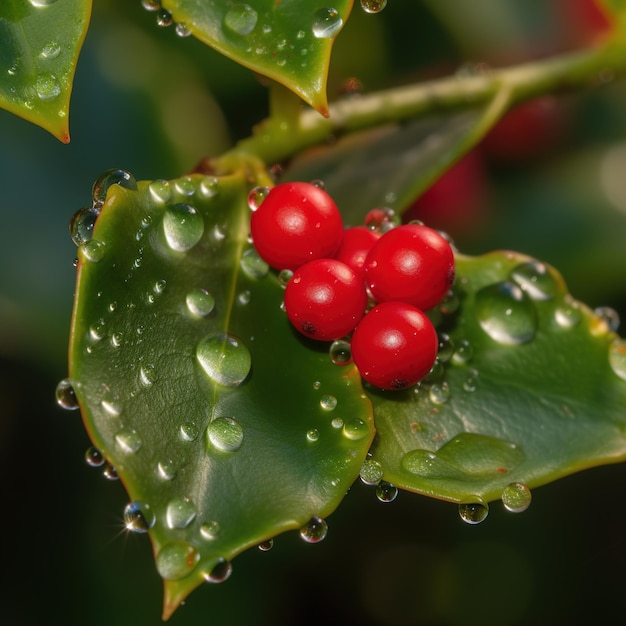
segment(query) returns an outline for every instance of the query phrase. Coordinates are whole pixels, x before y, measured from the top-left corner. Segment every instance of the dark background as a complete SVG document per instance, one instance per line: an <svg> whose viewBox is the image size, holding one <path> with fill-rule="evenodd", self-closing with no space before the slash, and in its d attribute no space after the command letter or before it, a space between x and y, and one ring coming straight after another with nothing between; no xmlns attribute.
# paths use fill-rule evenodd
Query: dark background
<svg viewBox="0 0 626 626"><path fill-rule="evenodd" d="M159 29L137 0L98 1L78 67L71 109L71 144L63 145L42 130L0 110L0 474L3 478L0 622L7 626L47 624L145 626L160 624L162 591L147 538L123 532L122 510L127 501L121 485L87 466L83 458L89 442L77 412L63 412L54 402L54 387L67 373L66 350L74 284L74 248L67 230L73 212L90 203L91 184L103 170L119 166L140 179L171 178L189 170L202 156L219 154L266 115L266 91L251 73L191 39L178 39L172 29ZM268 553L252 550L236 558L232 577L221 585L199 587L171 619L170 624L289 625L333 622L366 625L479 625L613 623L623 612L626 466L622 464L589 470L536 490L529 510L514 516L493 502L488 519L478 527L462 524L453 505L402 492L393 503L379 503L372 488L357 482L329 521L329 536L319 545L304 544L294 532L281 535ZM544 99L525 108L450 172L414 211L431 224L448 229L462 252L481 253L496 248L513 248L554 264L563 274L574 296L593 306L610 306L626 317L626 183L621 190L619 173L626 170L626 84L616 80L598 89ZM604 25L590 0L494 0L411 2L392 0L380 16L365 15L357 5L335 48L329 83L331 101L348 78L357 77L366 91L428 77L449 75L469 61L499 66L588 45Z"/></svg>

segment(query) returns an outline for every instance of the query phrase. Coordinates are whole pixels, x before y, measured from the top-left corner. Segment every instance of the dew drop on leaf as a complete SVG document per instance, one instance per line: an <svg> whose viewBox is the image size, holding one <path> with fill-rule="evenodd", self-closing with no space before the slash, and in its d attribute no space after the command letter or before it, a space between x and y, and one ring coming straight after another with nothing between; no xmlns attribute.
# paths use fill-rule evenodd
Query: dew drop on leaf
<svg viewBox="0 0 626 626"><path fill-rule="evenodd" d="M361 0L360 4L364 11L371 14L375 14L381 12L385 8L387 4L387 0Z"/></svg>
<svg viewBox="0 0 626 626"><path fill-rule="evenodd" d="M168 10L164 9L159 9L157 14L156 21L157 25L161 27L169 27L173 22L172 14Z"/></svg>
<svg viewBox="0 0 626 626"><path fill-rule="evenodd" d="M180 435L183 440L188 442L193 441L198 437L200 430L197 421L193 419L186 419L180 426Z"/></svg>
<svg viewBox="0 0 626 626"><path fill-rule="evenodd" d="M164 180L154 180L149 185L149 190L152 200L158 204L164 204L170 201L172 193L170 183Z"/></svg>
<svg viewBox="0 0 626 626"><path fill-rule="evenodd" d="M372 459L366 459L363 463L360 472L360 478L363 483L369 485L377 485L383 476L383 468L379 461Z"/></svg>
<svg viewBox="0 0 626 626"><path fill-rule="evenodd" d="M232 335L223 333L209 335L200 341L196 350L196 357L205 374L213 381L219 384L227 386L236 386L241 384L249 374L251 367L251 355L246 346L237 338Z"/></svg>
<svg viewBox="0 0 626 626"><path fill-rule="evenodd" d="M57 1L55 0L30 0L31 5L38 8L46 7L51 5Z"/></svg>
<svg viewBox="0 0 626 626"><path fill-rule="evenodd" d="M398 493L398 488L394 485L386 481L380 481L376 487L376 496L379 501L386 503L394 501L397 497Z"/></svg>
<svg viewBox="0 0 626 626"><path fill-rule="evenodd" d="M103 394L101 401L101 405L109 415L113 417L117 417L121 414L122 410L122 406L118 395L113 392L109 389L106 389Z"/></svg>
<svg viewBox="0 0 626 626"><path fill-rule="evenodd" d="M121 451L127 454L131 454L137 452L140 448L142 444L142 441L137 432L131 428L124 428L115 435L115 440Z"/></svg>
<svg viewBox="0 0 626 626"><path fill-rule="evenodd" d="M320 436L319 430L314 428L307 431L306 436L307 440L311 442L315 442L319 440L319 436Z"/></svg>
<svg viewBox="0 0 626 626"><path fill-rule="evenodd" d="M173 480L176 475L176 466L173 460L169 459L164 459L166 460L159 461L157 465L157 473L160 478L164 480Z"/></svg>
<svg viewBox="0 0 626 626"><path fill-rule="evenodd" d="M155 11L159 10L161 6L160 1L161 0L142 0L142 6L145 10L150 11Z"/></svg>
<svg viewBox="0 0 626 626"><path fill-rule="evenodd" d="M258 544L258 549L264 552L266 552L272 549L274 544L274 539L271 538Z"/></svg>
<svg viewBox="0 0 626 626"><path fill-rule="evenodd" d="M476 293L475 311L481 327L493 340L505 345L517 345L533 340L537 327L536 312L530 299L519 286L508 281L503 281L483 288Z"/></svg>
<svg viewBox="0 0 626 626"><path fill-rule="evenodd" d="M156 518L150 506L146 503L134 501L129 503L125 506L123 516L126 529L132 532L145 533L155 525Z"/></svg>
<svg viewBox="0 0 626 626"><path fill-rule="evenodd" d="M239 449L243 443L244 435L242 427L234 418L221 416L211 421L207 427L207 435L208 443L219 450L229 452L233 452Z"/></svg>
<svg viewBox="0 0 626 626"><path fill-rule="evenodd" d="M501 497L504 507L509 511L515 513L522 512L526 510L530 504L532 497L530 489L524 483L518 482L508 484L504 489Z"/></svg>
<svg viewBox="0 0 626 626"><path fill-rule="evenodd" d="M182 529L187 527L195 519L197 512L195 507L191 500L187 497L183 496L172 499L168 504L166 510L166 525L171 529Z"/></svg>
<svg viewBox="0 0 626 626"><path fill-rule="evenodd" d="M35 87L37 94L40 100L45 101L51 100L59 96L61 92L61 85L55 76L51 74L43 74L38 76L36 80Z"/></svg>
<svg viewBox="0 0 626 626"><path fill-rule="evenodd" d="M65 410L75 410L79 408L79 406L74 389L70 380L66 378L60 381L57 385L55 392L55 397L58 405Z"/></svg>
<svg viewBox="0 0 626 626"><path fill-rule="evenodd" d="M321 541L326 537L328 529L327 522L320 517L314 516L300 529L299 533L301 538L308 543L317 543Z"/></svg>
<svg viewBox="0 0 626 626"><path fill-rule="evenodd" d="M249 4L237 4L228 10L224 18L224 23L227 28L237 35L245 36L250 34L256 26L258 19L258 14Z"/></svg>
<svg viewBox="0 0 626 626"><path fill-rule="evenodd" d="M133 175L122 169L117 169L113 168L105 171L95 181L92 186L92 198L94 207L99 208L104 203L108 190L111 186L116 184L126 189L133 190L137 190L137 182Z"/></svg>
<svg viewBox="0 0 626 626"><path fill-rule="evenodd" d="M441 405L446 403L450 399L451 395L450 387L446 381L444 381L439 384L434 384L430 387L429 392L429 398L432 403L436 405Z"/></svg>
<svg viewBox="0 0 626 626"><path fill-rule="evenodd" d="M99 449L94 446L90 446L85 453L85 460L87 464L91 467L100 467L104 464L105 460L103 454Z"/></svg>
<svg viewBox="0 0 626 626"><path fill-rule="evenodd" d="M173 185L176 192L180 195L186 197L190 197L194 195L196 191L196 186L193 179L190 177L183 177L174 181Z"/></svg>
<svg viewBox="0 0 626 626"><path fill-rule="evenodd" d="M187 576L195 569L200 557L198 550L192 545L184 541L174 541L165 545L158 553L156 559L156 566L159 573L164 580L178 580Z"/></svg>
<svg viewBox="0 0 626 626"><path fill-rule="evenodd" d="M473 359L474 352L473 348L469 341L465 339L461 339L456 342L453 353L451 359L454 364L459 365L466 365Z"/></svg>
<svg viewBox="0 0 626 626"><path fill-rule="evenodd" d="M251 211L256 211L260 206L263 201L269 193L269 188L265 186L257 186L252 189L249 193L247 199L248 205Z"/></svg>
<svg viewBox="0 0 626 626"><path fill-rule="evenodd" d="M320 400L320 407L326 411L331 411L335 409L337 405L337 398L332 395L324 395Z"/></svg>
<svg viewBox="0 0 626 626"><path fill-rule="evenodd" d="M205 572L203 576L206 581L210 583L221 583L228 579L232 572L232 564L228 561L224 559L220 559L212 568L209 572Z"/></svg>
<svg viewBox="0 0 626 626"><path fill-rule="evenodd" d="M510 272L510 279L525 291L532 300L547 300L556 296L558 292L558 285L554 277L548 267L544 264L535 260L519 264Z"/></svg>
<svg viewBox="0 0 626 626"><path fill-rule="evenodd" d="M626 380L626 340L617 337L611 344L609 348L609 363L614 373L621 379Z"/></svg>
<svg viewBox="0 0 626 626"><path fill-rule="evenodd" d="M579 324L582 319L582 315L578 303L573 300L566 300L564 304L556 308L554 314L554 319L556 323L556 327L563 330L570 330Z"/></svg>
<svg viewBox="0 0 626 626"><path fill-rule="evenodd" d="M343 435L348 439L355 441L361 440L369 434L369 430L367 424L359 418L354 418L344 423L343 430Z"/></svg>
<svg viewBox="0 0 626 626"><path fill-rule="evenodd" d="M191 31L187 26L186 24L182 23L177 23L175 27L175 31L176 35L182 38L183 38L187 37L191 35Z"/></svg>
<svg viewBox="0 0 626 626"><path fill-rule="evenodd" d="M91 240L92 239L93 231L99 212L95 207L83 207L76 212L71 219L69 226L70 236L74 244L78 246Z"/></svg>
<svg viewBox="0 0 626 626"><path fill-rule="evenodd" d="M95 263L99 262L104 258L105 250L105 245L101 242L91 238L90 240L86 241L79 246L79 252L84 260Z"/></svg>
<svg viewBox="0 0 626 626"><path fill-rule="evenodd" d="M191 314L198 317L204 317L210 314L214 310L215 304L215 300L212 294L207 290L200 288L194 288L186 295L186 306Z"/></svg>
<svg viewBox="0 0 626 626"><path fill-rule="evenodd" d="M103 470L103 476L108 480L118 480L119 476L116 469L110 463L106 463Z"/></svg>
<svg viewBox="0 0 626 626"><path fill-rule="evenodd" d="M157 381L157 377L156 370L155 366L151 364L147 364L140 367L140 374L139 376L141 384L145 387L150 387Z"/></svg>
<svg viewBox="0 0 626 626"><path fill-rule="evenodd" d="M475 525L481 523L487 518L489 510L487 503L480 497L476 497L466 502L461 502L458 507L459 516L466 524Z"/></svg>
<svg viewBox="0 0 626 626"><path fill-rule="evenodd" d="M269 272L269 265L262 259L254 248L250 248L245 250L241 258L241 266L247 275L253 278L264 278Z"/></svg>
<svg viewBox="0 0 626 626"><path fill-rule="evenodd" d="M204 232L204 222L200 213L193 207L187 204L180 203L168 207L165 212L163 218L163 228L166 240L168 244L173 250L183 252L189 250L199 242Z"/></svg>
<svg viewBox="0 0 626 626"><path fill-rule="evenodd" d="M598 307L593 312L602 319L607 325L610 331L615 332L619 331L620 323L620 317L617 311L611 307L606 306Z"/></svg>
<svg viewBox="0 0 626 626"><path fill-rule="evenodd" d="M201 537L205 540L210 541L214 540L219 537L220 531L220 527L218 522L214 520L208 520L201 524L200 529L200 533Z"/></svg>
<svg viewBox="0 0 626 626"><path fill-rule="evenodd" d="M219 181L217 177L213 176L206 176L201 180L199 187L199 191L202 196L206 198L211 198L215 196L219 193Z"/></svg>
<svg viewBox="0 0 626 626"><path fill-rule="evenodd" d="M352 363L352 359L351 346L349 342L344 340L336 340L331 343L329 350L329 355L333 364L342 366Z"/></svg>
<svg viewBox="0 0 626 626"><path fill-rule="evenodd" d="M330 38L337 34L343 25L343 21L338 11L334 8L325 8L318 10L315 14L312 29L314 36L318 38Z"/></svg>

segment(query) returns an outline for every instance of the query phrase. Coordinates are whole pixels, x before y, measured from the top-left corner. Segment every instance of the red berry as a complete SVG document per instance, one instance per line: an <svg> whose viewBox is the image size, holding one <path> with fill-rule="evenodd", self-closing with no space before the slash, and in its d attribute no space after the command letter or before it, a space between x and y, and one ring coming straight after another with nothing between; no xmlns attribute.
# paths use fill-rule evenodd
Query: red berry
<svg viewBox="0 0 626 626"><path fill-rule="evenodd" d="M257 252L270 266L280 270L285 269L294 270L309 261L319 258L332 257L338 249L343 232L342 218L336 205L326 191L312 184L303 182L290 182L278 185L272 188L257 210L252 213L251 222L251 234Z"/></svg>
<svg viewBox="0 0 626 626"><path fill-rule="evenodd" d="M433 229L417 224L408 224L391 229L382 235L369 252L365 264L365 280L375 300L379 302L394 300L403 301L423 310L427 310L438 304L450 289L455 277L454 254L447 240Z"/></svg>
<svg viewBox="0 0 626 626"><path fill-rule="evenodd" d="M335 256L336 259L341 261L351 267L360 276L364 275L364 266L367 255L374 244L378 240L379 235L365 226L350 227L344 231L341 243L338 251Z"/></svg>
<svg viewBox="0 0 626 626"><path fill-rule="evenodd" d="M437 332L427 316L420 310L406 303L396 301L379 303L366 314L356 327L352 336L351 347L353 360L363 378L374 386L389 390L403 389L416 383L430 371L436 359L438 348L438 339Z"/></svg>
<svg viewBox="0 0 626 626"><path fill-rule="evenodd" d="M309 338L324 341L336 340L350 333L363 316L367 305L366 290L361 278L347 265L335 259L318 259L305 264L295 271L285 290L285 308L289 319L296 329Z"/></svg>

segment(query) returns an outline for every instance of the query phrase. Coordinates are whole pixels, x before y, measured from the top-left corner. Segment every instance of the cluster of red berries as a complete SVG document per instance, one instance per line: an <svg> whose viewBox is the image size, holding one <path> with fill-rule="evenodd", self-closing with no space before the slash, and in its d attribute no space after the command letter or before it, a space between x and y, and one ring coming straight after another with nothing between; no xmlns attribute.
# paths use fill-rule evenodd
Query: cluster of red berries
<svg viewBox="0 0 626 626"><path fill-rule="evenodd" d="M285 310L293 326L306 337L322 341L333 341L351 334L352 358L362 377L374 386L384 389L402 389L414 384L428 373L436 359L438 347L437 332L424 312L440 303L452 285L455 274L453 252L447 240L436 231L420 224L399 225L385 230L370 229L367 225L345 228L335 202L323 188L306 182L290 182L274 186L251 216L251 236L258 253L272 268L294 272L285 288ZM371 299L375 306L367 310Z"/></svg>

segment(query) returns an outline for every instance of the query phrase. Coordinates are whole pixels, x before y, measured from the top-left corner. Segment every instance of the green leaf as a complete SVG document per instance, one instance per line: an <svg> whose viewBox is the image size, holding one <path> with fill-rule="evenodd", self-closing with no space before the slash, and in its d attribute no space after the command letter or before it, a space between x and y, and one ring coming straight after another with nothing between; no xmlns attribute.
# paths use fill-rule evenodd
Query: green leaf
<svg viewBox="0 0 626 626"><path fill-rule="evenodd" d="M223 577L233 556L290 529L300 529L312 518L324 518L333 512L358 474L374 434L371 409L355 367L334 365L326 345L310 345L293 330L281 308L284 292L277 275L262 262L248 241L250 180L241 172L219 178L197 174L172 181L139 182L119 172L108 172L95 186L95 208L82 210L73 221L72 233L79 246L78 277L70 347L70 379L92 442L117 471L138 511L135 524L149 526L158 570L165 582L164 617L169 616L181 601L217 567ZM90 227L107 187L109 191L90 238Z"/></svg>
<svg viewBox="0 0 626 626"><path fill-rule="evenodd" d="M13 113L43 128L65 143L69 142L69 103L77 60L88 26L91 9L91 0L3 0L0 7L0 106Z"/></svg>
<svg viewBox="0 0 626 626"><path fill-rule="evenodd" d="M175 21L202 41L228 57L262 75L281 83L299 95L304 101L324 115L328 113L326 87L332 44L350 15L353 0L339 0L331 4L318 0L294 0L279 2L272 0L249 0L245 2L209 2L201 3L196 0L164 0L162 5L171 12Z"/></svg>
<svg viewBox="0 0 626 626"><path fill-rule="evenodd" d="M438 321L444 333L436 366L418 389L392 394L369 390L374 404L377 434L373 447L374 458L384 469L384 479L401 488L454 502L485 503L518 493L521 485L535 487L592 466L626 460L626 343L612 331L607 321L571 297L556 270L518 253L496 252L478 257L457 256L457 279L454 297L445 301Z"/></svg>

